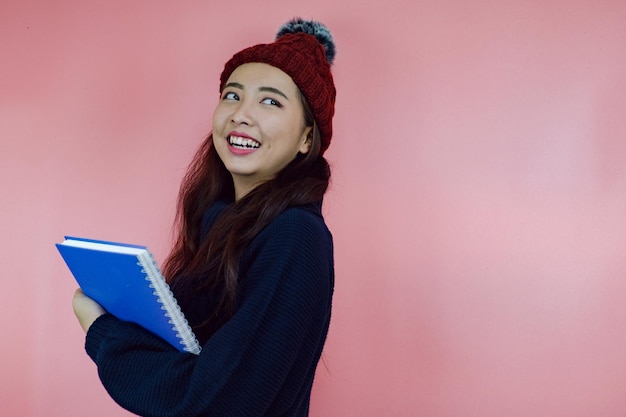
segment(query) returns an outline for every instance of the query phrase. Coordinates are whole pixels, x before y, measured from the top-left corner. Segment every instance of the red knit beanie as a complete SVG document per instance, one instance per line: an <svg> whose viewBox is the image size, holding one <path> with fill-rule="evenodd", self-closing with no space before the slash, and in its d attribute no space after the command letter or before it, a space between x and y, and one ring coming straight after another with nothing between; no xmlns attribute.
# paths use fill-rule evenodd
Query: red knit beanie
<svg viewBox="0 0 626 417"><path fill-rule="evenodd" d="M268 64L278 68L290 76L302 93L311 108L321 136L321 155L328 147L332 137L332 122L336 93L331 70L331 66L335 53L335 47L330 33L326 27L319 22L307 21L297 18L288 22L279 29L275 42L267 44L259 44L245 49L235 54L226 64L220 78L220 93L233 71L242 64L255 62Z"/></svg>

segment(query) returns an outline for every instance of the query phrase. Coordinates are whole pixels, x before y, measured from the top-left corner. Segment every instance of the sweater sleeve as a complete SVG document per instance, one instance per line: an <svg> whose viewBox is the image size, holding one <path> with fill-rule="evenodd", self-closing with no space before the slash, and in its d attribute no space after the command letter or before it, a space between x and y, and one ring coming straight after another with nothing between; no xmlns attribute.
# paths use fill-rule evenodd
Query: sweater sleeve
<svg viewBox="0 0 626 417"><path fill-rule="evenodd" d="M253 416L290 415L295 410L307 406L314 372L327 334L333 287L332 239L321 218L302 209L289 209L277 218L256 238L246 254L240 285L241 302L236 314L204 345L200 356L179 352L151 333L131 323L121 321L110 315L101 316L89 329L86 344L87 352L97 365L102 383L115 401L128 410L143 416Z"/></svg>

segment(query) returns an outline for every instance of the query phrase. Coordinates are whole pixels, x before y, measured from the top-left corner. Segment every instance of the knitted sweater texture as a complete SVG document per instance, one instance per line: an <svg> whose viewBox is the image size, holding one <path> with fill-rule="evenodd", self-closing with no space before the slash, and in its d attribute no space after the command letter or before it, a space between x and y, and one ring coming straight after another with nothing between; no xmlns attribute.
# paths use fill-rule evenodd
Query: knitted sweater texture
<svg viewBox="0 0 626 417"><path fill-rule="evenodd" d="M321 216L321 204L287 209L270 223L254 240L245 253L242 262L246 267L241 274L239 288L239 307L231 319L209 338L199 355L179 352L158 337L134 324L121 321L108 313L94 321L87 334L86 351L97 365L101 381L114 400L128 410L142 416L167 417L256 417L307 417L314 375L328 331L334 282L332 237ZM206 218L214 218L224 207L219 204L209 209Z"/></svg>

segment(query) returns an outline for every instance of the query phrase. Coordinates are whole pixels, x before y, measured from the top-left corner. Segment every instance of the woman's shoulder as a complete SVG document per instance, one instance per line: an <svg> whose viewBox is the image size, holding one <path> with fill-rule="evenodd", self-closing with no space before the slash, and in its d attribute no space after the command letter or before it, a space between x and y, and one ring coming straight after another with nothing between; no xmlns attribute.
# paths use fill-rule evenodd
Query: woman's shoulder
<svg viewBox="0 0 626 417"><path fill-rule="evenodd" d="M330 234L322 213L321 202L318 202L305 205L288 207L274 219L268 225L267 229L272 230L280 229L281 233L295 232L299 234L305 232Z"/></svg>
<svg viewBox="0 0 626 417"><path fill-rule="evenodd" d="M333 271L334 259L333 238L323 219L320 204L289 207L272 220L254 239L244 253L243 262L244 270L250 272L246 275L245 282L253 288L257 288L252 284L259 281L265 285L269 282L279 282L285 275L301 277L297 280L288 280L293 284L297 284L300 288L304 285L312 285L316 286L324 283L321 288L326 288L333 283Z"/></svg>
<svg viewBox="0 0 626 417"><path fill-rule="evenodd" d="M263 271L258 274L251 272L249 279L260 277L265 284L269 276L273 276L277 279L289 270L302 278L296 282L313 284L321 281L332 282L334 258L333 239L332 235L325 223L321 210L321 204L313 205L294 206L286 209L273 219L253 240L244 253L244 265L251 268L250 271ZM267 274L272 269L279 272ZM310 279L303 277L308 275Z"/></svg>
<svg viewBox="0 0 626 417"><path fill-rule="evenodd" d="M324 252L330 249L332 252L332 235L325 222L321 209L321 202L307 205L289 207L282 212L271 221L257 236L254 240L251 246L255 247L269 245L273 246L290 247L294 248L306 246L313 246Z"/></svg>

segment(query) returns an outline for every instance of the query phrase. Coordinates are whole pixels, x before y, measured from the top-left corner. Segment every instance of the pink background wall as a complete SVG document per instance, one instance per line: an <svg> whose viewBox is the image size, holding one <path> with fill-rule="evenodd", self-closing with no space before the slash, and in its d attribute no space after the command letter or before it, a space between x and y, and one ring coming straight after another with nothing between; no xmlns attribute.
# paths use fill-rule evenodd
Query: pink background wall
<svg viewBox="0 0 626 417"><path fill-rule="evenodd" d="M255 42L269 41L278 25L295 14L326 21L337 39L336 80L338 91L335 138L328 155L334 166L334 185L326 204L327 220L335 234L337 279L334 320L313 396L312 416L447 416L620 417L626 414L626 48L626 3L622 1L356 1L122 1L3 1L0 7L0 265L2 288L0 292L0 409L6 416L128 416L105 393L82 346L84 340L69 303L75 286L53 245L67 233L148 244L161 260L167 252L177 186L192 153L209 128L221 67L234 51Z"/></svg>

